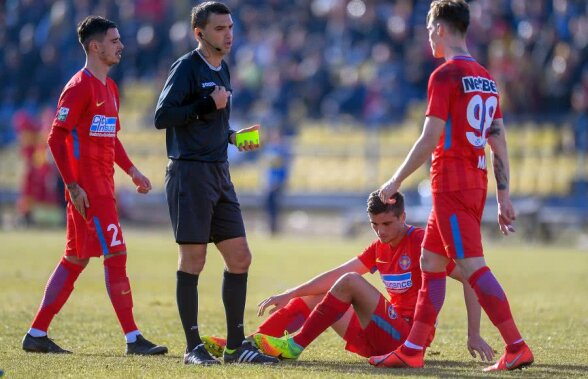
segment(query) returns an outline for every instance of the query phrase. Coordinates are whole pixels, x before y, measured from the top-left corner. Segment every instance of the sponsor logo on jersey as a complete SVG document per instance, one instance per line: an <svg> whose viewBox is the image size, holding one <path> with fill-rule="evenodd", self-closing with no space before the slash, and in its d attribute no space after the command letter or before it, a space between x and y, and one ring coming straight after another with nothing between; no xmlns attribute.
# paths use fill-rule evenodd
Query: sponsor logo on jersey
<svg viewBox="0 0 588 379"><path fill-rule="evenodd" d="M389 305L388 308L388 317L393 320L397 318L397 313L395 311L394 307L391 305Z"/></svg>
<svg viewBox="0 0 588 379"><path fill-rule="evenodd" d="M201 84L202 89L203 88L214 87L216 86L216 83L212 82L205 82Z"/></svg>
<svg viewBox="0 0 588 379"><path fill-rule="evenodd" d="M472 76L467 76L462 78L462 81L465 93L476 92L489 93L498 94L496 85L494 81L483 77L477 76L476 77Z"/></svg>
<svg viewBox="0 0 588 379"><path fill-rule="evenodd" d="M384 284L389 291L396 293L401 293L405 292L412 287L412 273L410 272L400 274L390 274L382 275L381 277Z"/></svg>
<svg viewBox="0 0 588 379"><path fill-rule="evenodd" d="M90 136L105 137L116 137L116 125L117 117L107 117L103 115L95 115L93 118L92 123L90 127Z"/></svg>
<svg viewBox="0 0 588 379"><path fill-rule="evenodd" d="M65 121L67 117L69 112L69 108L65 107L60 107L58 111L57 118L57 120L63 122Z"/></svg>
<svg viewBox="0 0 588 379"><path fill-rule="evenodd" d="M398 261L399 267L403 270L408 270L411 264L411 260L409 256L405 254L402 254Z"/></svg>

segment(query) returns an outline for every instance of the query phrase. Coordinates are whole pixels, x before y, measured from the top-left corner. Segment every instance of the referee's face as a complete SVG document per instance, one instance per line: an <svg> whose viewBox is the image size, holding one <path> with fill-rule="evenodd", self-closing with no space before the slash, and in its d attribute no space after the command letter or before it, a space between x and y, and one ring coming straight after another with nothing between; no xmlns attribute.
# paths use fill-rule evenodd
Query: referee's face
<svg viewBox="0 0 588 379"><path fill-rule="evenodd" d="M212 13L209 17L208 22L204 29L203 29L201 38L205 44L209 45L214 48L214 50L224 55L228 54L231 49L233 41L233 21L230 14L218 14Z"/></svg>

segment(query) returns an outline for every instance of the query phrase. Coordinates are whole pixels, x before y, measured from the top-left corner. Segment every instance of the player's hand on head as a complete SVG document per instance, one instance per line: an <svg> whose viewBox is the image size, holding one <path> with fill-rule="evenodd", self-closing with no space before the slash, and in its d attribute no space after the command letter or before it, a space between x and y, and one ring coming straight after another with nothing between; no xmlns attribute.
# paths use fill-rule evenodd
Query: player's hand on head
<svg viewBox="0 0 588 379"><path fill-rule="evenodd" d="M68 190L70 199L75 209L81 214L84 219L86 219L86 208L90 208L90 204L86 193L83 188L76 183L72 183L67 185Z"/></svg>
<svg viewBox="0 0 588 379"><path fill-rule="evenodd" d="M380 187L379 192L380 196L380 200L384 203L393 204L397 201L391 197L398 192L400 187L400 183L398 183L392 178L389 180Z"/></svg>
<svg viewBox="0 0 588 379"><path fill-rule="evenodd" d="M135 167L132 167L129 172L131 176L133 182L136 186L137 193L147 194L152 188L150 180L144 175Z"/></svg>
<svg viewBox="0 0 588 379"><path fill-rule="evenodd" d="M482 361L492 361L494 358L494 351L490 345L480 336L468 336L467 346L468 350L474 359L477 353Z"/></svg>
<svg viewBox="0 0 588 379"><path fill-rule="evenodd" d="M217 110L219 110L225 108L227 104L230 93L222 86L215 86L215 88L213 91L210 95L213 99L215 103Z"/></svg>

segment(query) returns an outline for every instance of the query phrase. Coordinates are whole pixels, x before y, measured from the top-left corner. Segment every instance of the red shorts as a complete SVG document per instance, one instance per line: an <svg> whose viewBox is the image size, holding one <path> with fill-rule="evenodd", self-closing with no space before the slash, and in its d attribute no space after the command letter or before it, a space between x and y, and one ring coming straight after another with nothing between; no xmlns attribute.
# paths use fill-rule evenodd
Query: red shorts
<svg viewBox="0 0 588 379"><path fill-rule="evenodd" d="M486 198L486 191L481 189L472 189L465 191L456 191L440 193L433 193L433 206L428 221L422 245L423 248L434 253L446 256L452 259L460 259L483 256L481 229L481 220Z"/></svg>
<svg viewBox="0 0 588 379"><path fill-rule="evenodd" d="M90 200L90 207L86 209L86 219L84 219L68 200L67 207L66 242L65 256L76 256L82 259L126 251L126 245L125 245L118 217L115 200L111 198L94 198Z"/></svg>
<svg viewBox="0 0 588 379"><path fill-rule="evenodd" d="M404 342L410 331L412 321L404 318L397 314L392 306L383 295L381 295L376 309L373 314L369 323L365 329L362 328L357 315L354 312L344 336L346 343L345 349L364 357L384 354L396 349Z"/></svg>

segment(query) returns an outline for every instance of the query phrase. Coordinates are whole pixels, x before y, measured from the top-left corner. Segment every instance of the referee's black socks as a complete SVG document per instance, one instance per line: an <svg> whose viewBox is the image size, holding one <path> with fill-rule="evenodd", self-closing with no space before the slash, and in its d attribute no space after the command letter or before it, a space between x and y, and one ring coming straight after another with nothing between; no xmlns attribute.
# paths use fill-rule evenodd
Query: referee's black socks
<svg viewBox="0 0 588 379"><path fill-rule="evenodd" d="M198 290L197 288L199 276L180 271L177 271L177 281L176 294L178 309L183 328L185 333L187 346L187 352L191 351L197 346L202 343L198 329Z"/></svg>
<svg viewBox="0 0 588 379"><path fill-rule="evenodd" d="M237 274L231 273L225 270L222 288L222 299L224 304L227 323L227 349L235 349L240 346L245 338L243 325L245 304L246 300L247 284L248 273Z"/></svg>

